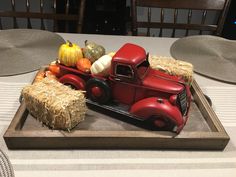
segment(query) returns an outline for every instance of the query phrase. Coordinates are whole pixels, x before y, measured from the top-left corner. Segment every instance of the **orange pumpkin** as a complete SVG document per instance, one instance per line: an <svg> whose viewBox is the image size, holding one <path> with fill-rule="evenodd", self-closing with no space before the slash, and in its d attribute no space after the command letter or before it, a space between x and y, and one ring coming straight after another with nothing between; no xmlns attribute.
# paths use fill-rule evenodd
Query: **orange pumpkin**
<svg viewBox="0 0 236 177"><path fill-rule="evenodd" d="M40 71L36 76L34 80L34 83L39 82L45 78L45 72L44 71Z"/></svg>
<svg viewBox="0 0 236 177"><path fill-rule="evenodd" d="M78 60L76 65L78 70L80 70L84 72L90 72L91 65L91 61L87 58L82 58Z"/></svg>
<svg viewBox="0 0 236 177"><path fill-rule="evenodd" d="M60 72L60 67L58 65L54 64L50 64L48 68L49 71L56 76L59 76Z"/></svg>

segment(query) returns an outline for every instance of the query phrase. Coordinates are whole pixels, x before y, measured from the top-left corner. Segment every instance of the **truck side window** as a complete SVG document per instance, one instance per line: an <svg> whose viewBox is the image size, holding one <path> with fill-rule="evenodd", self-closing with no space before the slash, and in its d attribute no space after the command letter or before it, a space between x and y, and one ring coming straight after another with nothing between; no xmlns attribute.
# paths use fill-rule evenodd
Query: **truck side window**
<svg viewBox="0 0 236 177"><path fill-rule="evenodd" d="M133 78L133 72L131 67L127 65L125 65L117 64L116 67L116 75L119 76L131 78Z"/></svg>

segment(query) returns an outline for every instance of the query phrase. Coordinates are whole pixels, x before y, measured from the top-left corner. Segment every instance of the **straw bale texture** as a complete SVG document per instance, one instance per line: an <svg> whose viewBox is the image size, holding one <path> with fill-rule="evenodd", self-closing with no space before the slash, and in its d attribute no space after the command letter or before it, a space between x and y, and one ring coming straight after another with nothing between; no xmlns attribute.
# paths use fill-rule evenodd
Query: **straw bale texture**
<svg viewBox="0 0 236 177"><path fill-rule="evenodd" d="M149 57L149 61L152 68L155 69L162 71L171 75L180 76L184 79L186 83L191 84L193 80L193 65L190 63L184 61L173 59L175 58L170 57L166 57L160 56L150 55Z"/></svg>
<svg viewBox="0 0 236 177"><path fill-rule="evenodd" d="M44 78L39 82L37 82L32 85L27 86L23 88L22 93L23 98L26 104L26 106L30 113L35 117L41 122L42 122L53 129L60 129L69 130L76 126L80 122L84 120L86 109L85 98L83 92L84 91L74 90L64 85L53 79L48 78Z"/></svg>

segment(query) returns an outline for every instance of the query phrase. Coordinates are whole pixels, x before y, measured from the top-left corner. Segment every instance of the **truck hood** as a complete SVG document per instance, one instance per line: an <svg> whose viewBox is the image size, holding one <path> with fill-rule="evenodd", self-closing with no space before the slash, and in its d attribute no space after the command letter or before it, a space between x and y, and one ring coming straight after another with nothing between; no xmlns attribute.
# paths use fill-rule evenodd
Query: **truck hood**
<svg viewBox="0 0 236 177"><path fill-rule="evenodd" d="M145 77L143 78L142 85L145 87L151 88L155 90L158 90L169 93L177 94L183 90L184 89L184 85L178 81L177 77L176 77L168 75L156 70L150 68Z"/></svg>

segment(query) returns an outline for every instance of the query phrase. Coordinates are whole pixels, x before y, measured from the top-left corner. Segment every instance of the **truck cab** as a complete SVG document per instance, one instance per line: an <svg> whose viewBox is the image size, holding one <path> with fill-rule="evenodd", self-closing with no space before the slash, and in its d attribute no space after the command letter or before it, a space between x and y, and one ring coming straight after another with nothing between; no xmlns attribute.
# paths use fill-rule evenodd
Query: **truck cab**
<svg viewBox="0 0 236 177"><path fill-rule="evenodd" d="M142 47L132 44L127 43L119 50L113 58L111 63L111 67L109 79L111 83L113 98L124 104L132 104L144 98L158 95L162 97L169 97L173 94L177 94L185 89L185 85L181 83L181 79L177 77L169 75L159 71L152 69L149 65L148 59L148 55Z"/></svg>

